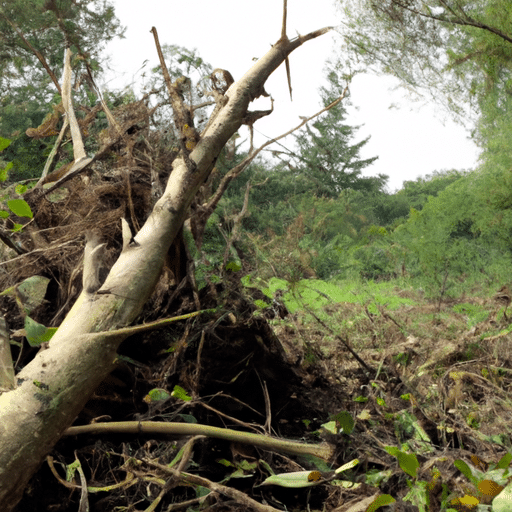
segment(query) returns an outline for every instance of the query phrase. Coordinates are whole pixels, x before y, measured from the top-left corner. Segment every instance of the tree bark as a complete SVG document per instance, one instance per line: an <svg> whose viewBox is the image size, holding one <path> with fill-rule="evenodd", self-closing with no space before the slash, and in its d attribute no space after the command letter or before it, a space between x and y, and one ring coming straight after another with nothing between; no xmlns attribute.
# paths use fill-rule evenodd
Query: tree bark
<svg viewBox="0 0 512 512"><path fill-rule="evenodd" d="M308 40L320 36L330 29L325 28L291 40L284 36L237 82L233 84L226 93L227 102L219 111L189 156L192 166L186 164L182 155L176 159L165 190L146 222L130 244L126 244L99 292L94 294L83 291L50 342L48 349L41 352L17 375L17 388L0 395L0 510L7 512L18 503L29 480L66 429L71 425L95 389L113 368L117 349L128 334L109 336L101 333L130 325L137 317L153 291L159 277L167 251L183 224L187 210L200 186L205 180L222 148L229 139L250 116L248 109L250 102L262 94L264 84L270 75L287 57L292 51Z"/></svg>

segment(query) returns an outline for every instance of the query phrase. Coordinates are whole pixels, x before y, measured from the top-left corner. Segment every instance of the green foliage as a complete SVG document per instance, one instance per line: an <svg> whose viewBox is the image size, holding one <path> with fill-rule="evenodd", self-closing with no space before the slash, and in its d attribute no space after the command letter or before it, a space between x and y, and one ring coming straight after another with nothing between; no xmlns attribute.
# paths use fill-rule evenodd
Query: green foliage
<svg viewBox="0 0 512 512"><path fill-rule="evenodd" d="M45 164L47 157L51 151L51 147L56 137L41 139L34 139L29 137L24 133L13 138L12 143L2 156L11 161L10 169L7 181L11 183L39 177Z"/></svg>
<svg viewBox="0 0 512 512"><path fill-rule="evenodd" d="M487 199L484 186L489 183L487 176L473 173L461 178L450 185L435 198L431 196L421 212L412 209L408 221L395 230L394 239L406 249L406 266L413 276L423 276L430 294L441 296L457 289L457 281L471 275L483 274L492 280L502 273L504 267L510 264L510 245L506 234L512 225L502 212L498 212Z"/></svg>
<svg viewBox="0 0 512 512"><path fill-rule="evenodd" d="M28 204L25 200L19 199L13 199L7 201L8 206L11 211L16 215L22 217L33 218L33 214Z"/></svg>
<svg viewBox="0 0 512 512"><path fill-rule="evenodd" d="M80 53L87 61L93 71L101 70L100 55L108 42L117 36L122 37L124 30L115 16L113 5L108 0L88 0L81 2L66 0L46 2L39 0L12 0L2 3L0 21L0 88L3 94L0 103L2 114L0 118L0 134L6 136L25 129L41 120L56 88L36 52L43 58L55 76L61 78L64 49L69 45L75 54ZM85 71L84 60L75 59L73 65L75 72L79 74Z"/></svg>
<svg viewBox="0 0 512 512"><path fill-rule="evenodd" d="M12 296L16 301L19 308L25 315L29 314L44 302L44 298L46 294L48 284L51 279L41 276L34 275L19 283L0 292L0 296Z"/></svg>
<svg viewBox="0 0 512 512"><path fill-rule="evenodd" d="M430 196L436 197L451 184L468 175L468 172L460 171L454 169L446 171L436 171L423 177L418 177L414 180L404 181L402 188L395 194L397 198L403 198L408 206L413 208L418 211L422 209L427 202Z"/></svg>
<svg viewBox="0 0 512 512"><path fill-rule="evenodd" d="M467 316L468 320L468 327L470 328L487 319L489 315L489 311L486 310L481 306L474 304L465 303L461 303L453 306L453 310L457 313L463 314Z"/></svg>
<svg viewBox="0 0 512 512"><path fill-rule="evenodd" d="M505 98L509 89L511 56L510 31L511 10L509 0L487 0L475 3L464 0L431 0L409 4L373 2L361 0L349 0L342 3L347 22L339 27L344 43L343 52L350 61L353 69L365 71L369 68L395 76L403 83L422 93L427 91L434 100L442 103L462 118L467 116L468 106L477 111L478 101L493 89L499 89L501 98Z"/></svg>
<svg viewBox="0 0 512 512"><path fill-rule="evenodd" d="M378 496L377 496L369 506L366 510L366 512L375 512L380 508L389 505L396 502L396 500L390 495L386 494L382 494Z"/></svg>
<svg viewBox="0 0 512 512"><path fill-rule="evenodd" d="M159 388L154 388L148 392L148 396L144 397L144 402L148 403L161 401L170 398L171 395L167 390Z"/></svg>
<svg viewBox="0 0 512 512"><path fill-rule="evenodd" d="M355 425L355 421L350 413L346 411L342 411L332 416L336 424L338 432L343 433L347 435L350 435L354 429Z"/></svg>
<svg viewBox="0 0 512 512"><path fill-rule="evenodd" d="M378 306L384 306L391 311L414 302L409 299L397 297L392 290L388 292L386 283L368 283L364 286L357 282L342 281L338 282L327 282L322 280L308 279L292 282L275 277L268 280L246 274L241 280L244 286L257 288L272 300L278 291L287 308L292 313L304 309L313 311L319 314L325 306L338 303L352 303L366 305L373 314L380 314Z"/></svg>
<svg viewBox="0 0 512 512"><path fill-rule="evenodd" d="M178 385L175 385L175 386L172 393L171 392L171 396L175 397L183 401L188 402L186 401L191 401L192 399L189 394L185 391L185 389Z"/></svg>
<svg viewBox="0 0 512 512"><path fill-rule="evenodd" d="M356 190L364 190L368 192L382 190L388 178L382 174L377 177L362 177L362 170L374 162L378 157L360 160L359 155L361 149L368 142L369 138L363 140L355 144L351 144L357 128L345 124L346 110L341 101L310 126L308 125L295 136L298 150L292 159L292 167L295 175L305 175L311 184L310 193L320 196L336 198L343 190L350 188ZM328 87L322 87L320 92L324 106L327 106L342 94L344 88L338 65L330 68L327 75Z"/></svg>
<svg viewBox="0 0 512 512"><path fill-rule="evenodd" d="M8 176L8 172L13 166L12 162L7 162L0 158L0 182L5 182ZM0 137L0 153L9 147L12 141L11 140Z"/></svg>
<svg viewBox="0 0 512 512"><path fill-rule="evenodd" d="M11 140L0 137L0 152L4 151L11 143Z"/></svg>

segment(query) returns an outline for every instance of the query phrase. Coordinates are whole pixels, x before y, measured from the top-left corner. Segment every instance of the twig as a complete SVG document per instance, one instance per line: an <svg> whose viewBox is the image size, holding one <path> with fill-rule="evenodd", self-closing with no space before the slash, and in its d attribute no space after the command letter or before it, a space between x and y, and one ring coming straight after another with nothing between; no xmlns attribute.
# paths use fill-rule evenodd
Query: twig
<svg viewBox="0 0 512 512"><path fill-rule="evenodd" d="M270 506L261 504L244 493L236 489L213 482L205 478L195 475L178 471L148 459L144 459L144 462L153 467L158 469L164 473L187 483L201 486L228 497L234 499L240 504L244 506L244 509L251 508L256 510L259 512L279 512L278 509Z"/></svg>
<svg viewBox="0 0 512 512"><path fill-rule="evenodd" d="M15 377L13 364L10 347L9 336L4 316L0 316L0 394L4 391L15 389Z"/></svg>
<svg viewBox="0 0 512 512"><path fill-rule="evenodd" d="M334 333L332 329L319 318L310 308L306 308L309 314L311 314L315 319L321 325L326 329L330 331L345 347L359 363L369 374L374 375L376 374L376 370L367 365L359 356L350 346L348 342L340 336Z"/></svg>

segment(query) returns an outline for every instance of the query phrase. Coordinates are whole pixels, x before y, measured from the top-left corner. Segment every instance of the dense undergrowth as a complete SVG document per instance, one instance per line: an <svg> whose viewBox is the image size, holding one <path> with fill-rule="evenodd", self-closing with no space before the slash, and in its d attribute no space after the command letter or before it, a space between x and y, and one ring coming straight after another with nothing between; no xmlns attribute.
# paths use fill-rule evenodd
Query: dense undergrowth
<svg viewBox="0 0 512 512"><path fill-rule="evenodd" d="M338 284L315 280L302 280L293 284L277 279L266 281L245 278L245 285L258 286L267 296L274 296L274 309L282 301L291 313L284 319L275 314L272 322L277 336L303 348L303 367L321 363L336 384L345 388L347 402L345 406L356 422L355 431L348 436L355 442L371 439L364 450L366 460L363 480L367 490L373 486L395 499L406 501L415 507L399 509L429 511L510 510L509 493L504 488L510 481L509 466L511 461L510 420L512 406L507 389L510 383L511 328L503 305L496 302L486 288L476 289L474 283L468 283L459 296L444 300L427 300L423 292L405 279L378 283L355 281ZM375 373L365 385L353 373L360 365L346 347L351 347ZM377 505L386 505L386 499L382 495L364 510L377 510ZM337 511L352 510L349 506L338 506Z"/></svg>

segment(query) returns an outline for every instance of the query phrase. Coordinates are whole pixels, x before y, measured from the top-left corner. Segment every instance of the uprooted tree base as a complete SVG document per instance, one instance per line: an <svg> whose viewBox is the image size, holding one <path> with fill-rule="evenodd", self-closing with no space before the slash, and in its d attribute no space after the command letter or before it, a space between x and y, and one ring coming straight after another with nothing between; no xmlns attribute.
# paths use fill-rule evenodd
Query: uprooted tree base
<svg viewBox="0 0 512 512"><path fill-rule="evenodd" d="M444 456L434 461L446 480L455 480L453 461L473 453L491 460L498 458L491 445L482 442L460 423L452 435L438 429L439 418L401 399L404 394L418 391L407 387L397 359L377 357L376 364L383 362L379 376L370 387L367 375L353 363L340 344L337 353L311 342L303 345L298 332L283 330L277 337L263 315L255 315L254 294L239 284L240 275L228 274L221 285L208 284L195 295L193 285L187 281L187 252L181 237L177 238L156 289L140 316L139 323L208 308L209 312L166 328L128 338L121 347L118 367L100 387L75 422L75 426L96 421L154 420L159 421L190 421L247 431L268 432L286 438L317 442L319 426L344 409L356 417L362 410L355 398L373 396L364 407L374 427L367 429L370 420L359 420L353 435L326 439L336 447L333 468L357 457L362 463L347 476L358 482L371 470L393 469L393 473L379 489L398 497L408 492L406 480L395 459L382 449L382 444L396 445L396 415L409 409L431 438L436 452ZM121 250L120 218L125 217L135 232L145 220L153 205L151 168L168 169L173 156L160 141L126 132L131 151L122 153L114 144L89 170L86 179L78 175L49 197L36 193L26 198L35 213L35 219L23 232L13 235L13 240L28 253L9 265L0 278L1 290L36 274L50 279L45 301L29 316L47 326L59 326L81 289L82 233L99 228L107 247L104 269L108 269ZM151 505L170 478L151 465L151 460L169 464L186 441L153 436L111 434L64 437L52 452L54 470L64 479L65 467L79 458L87 486L103 488L99 493L88 492L91 510L99 511L125 507L141 510ZM266 461L275 472L315 469L311 462L220 440L198 439L188 470L218 483L246 463ZM322 485L307 489L284 489L277 487L255 487L268 475L260 462L253 473L246 469L248 478L230 478L227 484L277 508L335 509L346 500L359 500L377 492L366 485L348 490ZM77 475L70 488L59 482L46 461L27 488L17 510L65 511L76 507L81 498L80 481ZM384 316L369 319L364 334L368 340L381 328L390 344L405 343L401 329ZM158 508L196 498L197 487L179 485L166 491ZM2 297L1 306L10 330L23 328L23 314L13 297ZM193 398L185 402L177 396L156 402L146 398L150 390L158 388L172 391L178 384ZM13 355L19 370L31 360L39 348L30 348L25 342ZM218 494L207 499L220 510L240 510L240 504ZM429 456L420 456L422 478L429 480ZM151 162L147 156L145 144L151 144ZM383 399L387 410L374 398ZM319 329L320 339L327 334Z"/></svg>
<svg viewBox="0 0 512 512"><path fill-rule="evenodd" d="M192 312L199 308L212 310L199 317L172 327L129 338L123 343L118 367L96 392L75 422L77 426L95 421L151 420L178 421L194 417L199 423L265 432L291 439L316 438L313 433L330 414L342 406L343 390L333 386L318 366L314 380L300 369L301 351L292 345L285 349L263 317L254 317L255 307L247 291L239 283L239 275L226 276L222 285L207 285L194 296L192 283L187 282L187 253L181 236L174 243L156 289L140 316L140 322ZM25 197L35 214L34 220L23 232L13 235L13 240L28 253L7 265L8 271L0 277L0 289L5 289L33 275L45 276L50 280L44 302L29 315L45 326L59 326L80 292L84 233L99 229L107 247L103 270L107 270L121 250L120 218L126 218L136 232L152 209L152 167L169 168L172 157L157 140L149 140L153 150L151 163L144 152L148 140L125 132L131 141L129 155L114 146L83 175L76 176L51 195L43 195L40 188ZM128 457L150 458L169 463L183 443L169 440L113 435L101 439L96 436L63 438L53 453L55 469L65 475L62 465L73 462L75 451L84 468L87 485L101 487L123 480ZM249 458L274 460L273 468L297 468L289 457L260 453L249 446L230 446L228 442L206 439L196 446L193 461L202 475L219 481L233 470L218 463L219 459L234 461ZM81 494L62 486L44 462L16 510L69 510ZM89 496L93 510L111 510L115 507L152 501L146 477L141 476L137 484ZM2 297L2 308L9 328L23 337L24 313L12 297ZM177 384L194 397L189 403L176 398L153 403L146 398L150 389L159 388L172 391ZM26 365L40 349L31 347L22 339L22 348L12 347L18 370ZM191 487L180 487L164 499L169 503L195 496ZM298 503L304 500L305 492L288 493ZM322 490L318 496L325 501L327 493ZM105 158L110 170L105 173ZM152 492L158 492L158 481ZM268 495L269 490L257 494Z"/></svg>
<svg viewBox="0 0 512 512"><path fill-rule="evenodd" d="M220 311L183 325L127 339L122 346L119 367L97 391L74 424L86 424L98 418L102 421L140 420L145 421L191 421L193 416L198 423L263 433L263 426L268 419L274 434L291 439L317 440L313 433L330 413L341 408L343 389L334 387L319 370L313 386L305 383L300 367L287 360L284 349L264 318L253 318L254 307L235 289L229 289L229 296ZM171 462L185 441L177 439L113 434L101 437L88 435L63 439L53 451L54 463L62 476L66 473L60 463L71 464L77 455L84 469L89 486L105 487L126 479L128 459L152 459L164 464ZM205 438L195 445L190 471L218 482L233 472L234 468L221 464L222 459L232 462L267 460L277 472L298 469L291 457L264 452L249 446ZM136 509L145 509L162 489L158 482L150 483L150 475L155 476L154 469L144 466L137 468L138 484L88 496L93 510L112 510L117 506L136 505ZM58 483L46 463L34 480L17 510L68 510L80 497L79 491L71 492ZM253 493L255 498L286 500L287 504L305 502L307 491L282 492L266 488ZM194 398L189 402L173 397L160 401L147 403L147 393L156 387L172 391L178 384ZM163 500L165 505L196 497L195 490L180 485ZM228 483L251 494L251 489L256 482L254 478L233 480ZM315 489L315 506L328 497L326 490ZM210 297L201 296L201 301L207 303ZM307 428L303 420L311 420Z"/></svg>
<svg viewBox="0 0 512 512"><path fill-rule="evenodd" d="M75 422L76 425L99 421L196 421L203 424L261 433L268 419L273 433L288 439L301 439L310 443L318 440L318 428L333 414L346 409L356 418L362 407L353 397L367 396L371 399L363 406L374 425L362 419L351 436L331 436L326 440L336 445L333 468L357 457L362 463L346 476L359 483L373 471L391 470L392 475L381 483L380 491L398 497L408 493L406 476L399 468L396 460L384 451L382 445L397 445L397 435L404 441L413 435L400 420L402 414L412 414L432 439L432 453L421 454L419 440L417 453L421 466L418 478L429 481L433 464L441 472L444 483L454 486L459 474L453 465L454 460L476 454L483 459L496 460L500 456L490 444L483 442L460 424L454 434L447 434L418 407L412 407L401 397L411 391L403 381L389 354L371 392L367 376L342 353L322 355L323 342L319 341L313 358L297 340L300 334L285 327L278 338L266 319L256 316L252 299L239 284L235 275L224 284L202 290L200 301L207 308L217 309L198 318L140 336L129 337L121 347L118 367L96 392ZM152 504L170 478L150 463L170 464L184 444L186 439L113 433L64 437L52 452L54 470L64 479L66 466L79 459L88 487L103 488L100 492L89 491L88 500L93 511L109 511L125 507L129 510L144 510ZM323 485L307 489L286 489L278 487L257 487L268 474L260 461L266 461L276 473L316 468L310 461L216 439L204 438L197 441L187 470L217 483L229 478L226 484L278 509L303 510L308 505L313 510L345 510L344 506L375 494L378 490L366 485L347 490ZM81 494L78 474L73 481L74 489L67 488L51 473L49 464L45 463L32 481L16 510L65 511L78 507ZM167 510L171 505L197 498L198 488L178 484L167 491L157 510ZM383 318L374 318L359 327L369 336L371 329L385 329L390 346L404 342L396 325ZM151 389L159 388L171 391L177 385L185 389L193 399L186 402L177 396L150 403L146 397ZM210 496L205 504L226 511L242 510L239 503L217 494ZM191 292L182 296L180 314L195 308ZM431 500L434 505L443 490L432 486ZM230 478L236 469L245 470L245 478ZM413 511L417 508L404 504L399 510ZM366 357L377 356L377 351L367 350ZM417 346L416 359L424 357ZM325 333L315 332L319 340L325 337ZM386 406L379 405L378 396L385 400Z"/></svg>

